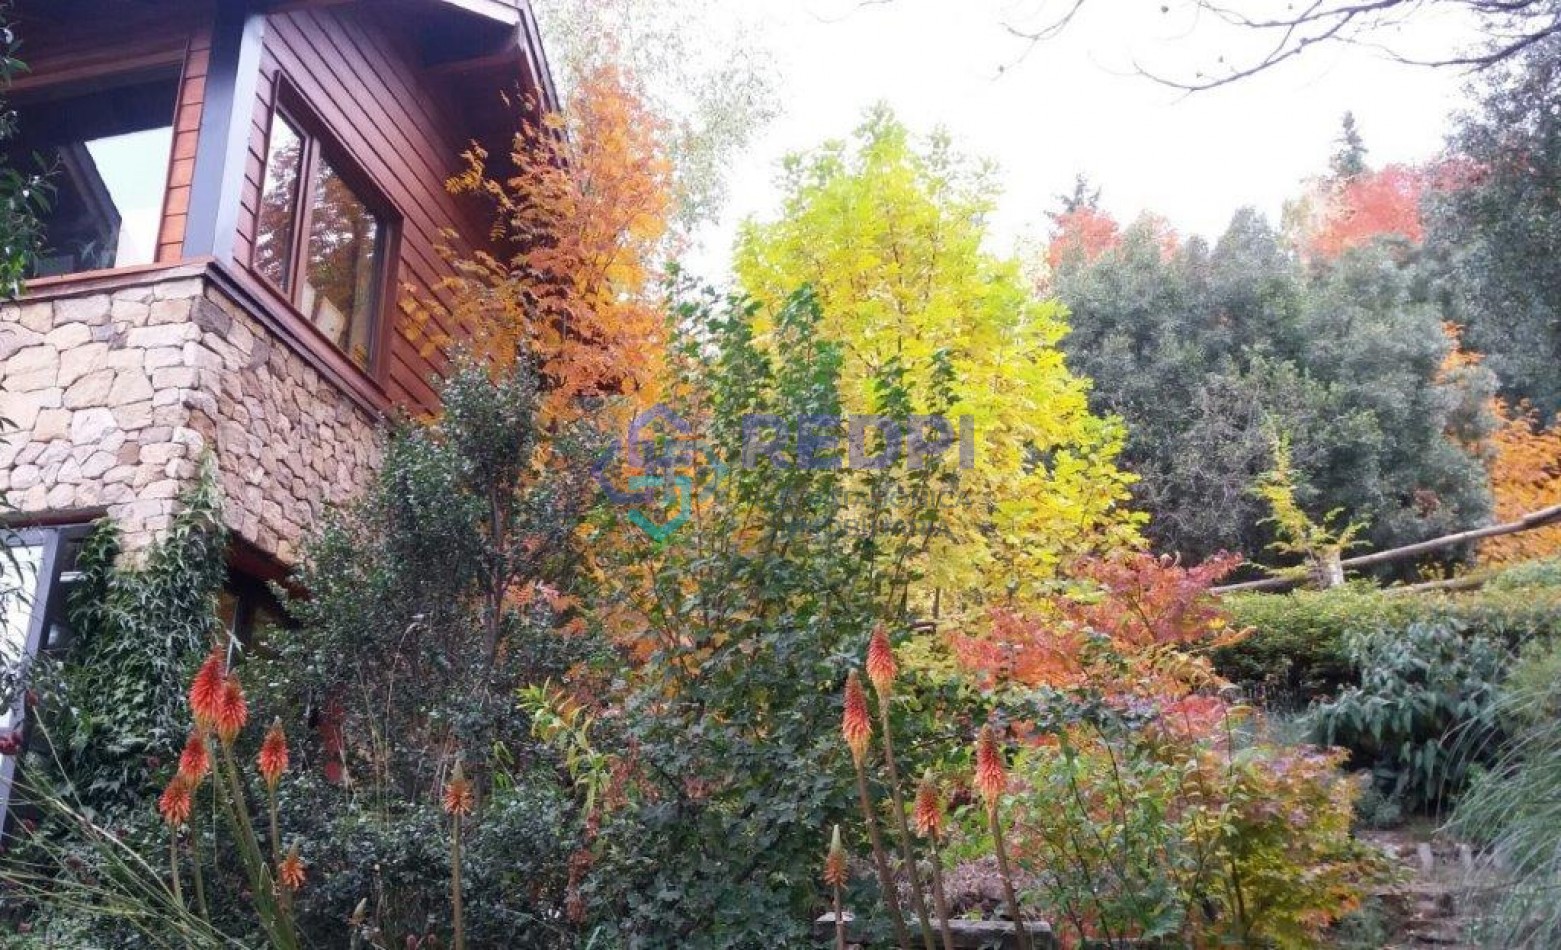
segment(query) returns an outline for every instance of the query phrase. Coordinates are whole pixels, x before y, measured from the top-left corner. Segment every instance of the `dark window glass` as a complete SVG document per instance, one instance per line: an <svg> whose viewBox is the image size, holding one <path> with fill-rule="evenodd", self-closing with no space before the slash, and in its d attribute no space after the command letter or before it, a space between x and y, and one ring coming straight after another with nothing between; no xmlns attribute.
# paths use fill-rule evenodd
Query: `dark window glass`
<svg viewBox="0 0 1561 950"><path fill-rule="evenodd" d="M273 119L268 147L266 171L260 206L254 255L254 267L286 293L292 289L293 246L298 212L298 199L303 157L303 138L282 115L276 114Z"/></svg>
<svg viewBox="0 0 1561 950"><path fill-rule="evenodd" d="M349 182L318 141L304 126L275 114L257 224L253 263L255 270L283 292L326 337L361 367L370 365L373 323L378 310L385 226L382 218Z"/></svg>
<svg viewBox="0 0 1561 950"><path fill-rule="evenodd" d="M302 307L316 325L359 365L367 365L369 353L369 328L376 299L377 267L381 227L378 219L324 158L317 162L311 201L306 282L302 292Z"/></svg>
<svg viewBox="0 0 1561 950"><path fill-rule="evenodd" d="M18 134L7 146L6 162L12 167L31 167L36 158L49 170L55 191L42 221L45 245L30 276L42 277L95 269L149 264L155 259L167 181L178 76L161 75L21 94L16 103Z"/></svg>

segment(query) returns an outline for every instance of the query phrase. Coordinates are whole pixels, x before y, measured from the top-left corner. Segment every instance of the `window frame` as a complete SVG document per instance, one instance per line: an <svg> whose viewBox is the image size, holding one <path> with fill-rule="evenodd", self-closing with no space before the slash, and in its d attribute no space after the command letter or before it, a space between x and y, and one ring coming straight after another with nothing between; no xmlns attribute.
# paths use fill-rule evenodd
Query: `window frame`
<svg viewBox="0 0 1561 950"><path fill-rule="evenodd" d="M13 79L7 90L5 107L13 112L49 107L58 100L84 96L95 92L140 84L169 81L173 84L173 96L169 103L169 145L166 159L160 168L161 194L156 211L156 228L152 236L151 260L132 264L121 263L117 258L109 267L87 267L27 279L27 284L64 282L123 271L139 271L168 264L163 255L164 232L170 217L174 189L173 172L180 143L180 111L187 85L187 50L171 48L161 52L124 61L89 65L80 69L62 70L45 68L41 73L26 73ZM44 243L50 238L45 232Z"/></svg>
<svg viewBox="0 0 1561 950"><path fill-rule="evenodd" d="M75 559L73 554L68 554L68 546L83 539L91 530L90 524L69 524L47 527L0 527L0 548L41 546L36 576L33 580L32 606L23 640L22 657L25 662L63 645L49 642L50 629L61 615L65 584L74 578L64 568ZM8 829L11 817L11 801L21 756L20 749L17 754L0 756L0 840ZM13 699L11 711L17 723L11 728L20 735L21 749L25 749L28 740L30 717L24 689ZM0 557L10 557L9 550L0 552Z"/></svg>
<svg viewBox="0 0 1561 950"><path fill-rule="evenodd" d="M264 153L251 227L247 271L273 296L310 328L310 341L343 358L347 364L377 383L382 382L388 363L386 351L389 343L390 307L399 265L402 219L394 204L354 159L346 147L286 76L279 73L273 88L272 105L267 109ZM347 184L353 195L376 217L381 227L371 281L375 298L367 316L371 324L367 329L368 351L365 364L359 364L348 350L336 345L301 307L302 286L306 279L308 245L313 217L311 202L313 178L322 159ZM292 230L288 244L288 288L281 287L257 267L261 214L270 161L270 151L278 117L287 123L301 138L298 179L292 211Z"/></svg>

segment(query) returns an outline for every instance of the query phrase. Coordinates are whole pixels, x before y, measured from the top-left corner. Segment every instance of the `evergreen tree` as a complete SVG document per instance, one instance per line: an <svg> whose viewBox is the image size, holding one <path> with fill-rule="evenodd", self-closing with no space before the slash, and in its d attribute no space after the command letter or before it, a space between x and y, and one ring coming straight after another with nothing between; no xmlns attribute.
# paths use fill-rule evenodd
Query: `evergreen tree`
<svg viewBox="0 0 1561 950"><path fill-rule="evenodd" d="M1482 75L1475 90L1477 105L1459 118L1449 146L1455 156L1444 189L1434 192L1429 202L1428 250L1446 270L1445 298L1465 330L1464 344L1485 356L1487 365L1499 376L1502 394L1513 404L1530 400L1545 425L1561 411L1561 203L1556 199L1555 183L1561 179L1561 114L1554 105L1561 99L1561 37L1553 36L1536 44L1517 61Z"/></svg>
<svg viewBox="0 0 1561 950"><path fill-rule="evenodd" d="M1261 558L1272 539L1261 501L1250 492L1255 478L1270 466L1272 433L1288 432L1302 481L1298 500L1316 514L1342 507L1349 519L1367 521L1367 540L1375 548L1407 543L1478 524L1488 516L1491 502L1477 445L1493 423L1485 404L1492 390L1491 377L1478 365L1447 365L1452 346L1415 263L1376 244L1349 251L1325 267L1305 268L1261 215L1241 210L1211 251L1199 239L1169 246L1163 228L1145 219L1126 229L1120 243L1092 261L1071 257L1056 274L1056 291L1072 312L1073 331L1064 343L1072 369L1093 379L1092 409L1121 416L1129 426L1123 464L1139 476L1134 499L1152 515L1147 532L1158 546L1198 559L1224 548Z"/></svg>
<svg viewBox="0 0 1561 950"><path fill-rule="evenodd" d="M1335 179L1346 180L1355 178L1369 170L1366 161L1367 149L1359 132L1353 112L1346 110L1341 121L1341 131L1336 141L1337 147L1330 161L1330 170Z"/></svg>

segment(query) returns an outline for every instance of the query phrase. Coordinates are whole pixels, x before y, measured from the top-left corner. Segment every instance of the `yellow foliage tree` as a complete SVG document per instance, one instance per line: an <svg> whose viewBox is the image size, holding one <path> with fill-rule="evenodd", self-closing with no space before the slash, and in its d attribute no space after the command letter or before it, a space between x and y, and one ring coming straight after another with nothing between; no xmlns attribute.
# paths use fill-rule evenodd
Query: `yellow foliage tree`
<svg viewBox="0 0 1561 950"><path fill-rule="evenodd" d="M1535 410L1524 404L1514 411L1498 400L1495 408L1501 423L1491 440L1492 454L1490 474L1497 521L1506 523L1533 511L1561 503L1561 422L1554 423L1548 428L1540 428ZM1478 558L1481 566L1500 566L1537 558L1561 556L1561 523L1529 531L1486 539L1481 543Z"/></svg>
<svg viewBox="0 0 1561 950"><path fill-rule="evenodd" d="M460 342L496 365L505 365L524 352L536 361L549 393L541 409L544 423L577 414L588 397L627 396L641 405L654 401L662 366L665 320L656 295L656 260L673 208L671 167L658 143L663 123L643 104L619 70L604 66L582 79L565 110L522 125L511 143L510 167L502 179L493 177L487 152L475 146L465 154L466 168L447 183L452 192L484 197L492 207L491 249L452 259L458 273L441 284L441 300L408 300L414 338L426 351Z"/></svg>
<svg viewBox="0 0 1561 950"><path fill-rule="evenodd" d="M1069 372L1058 344L1069 328L1061 305L1037 298L1015 260L996 257L982 248L995 193L989 169L961 160L941 134L919 146L885 106L872 109L850 144L835 142L785 163L785 204L776 221L745 223L738 240L734 267L742 287L760 302L757 331L768 333L767 315L800 285L811 285L823 307L823 332L843 346L842 396L847 412L874 412L876 381L891 372L912 380L934 378L942 365L951 369L952 415L972 418L975 447L974 469L960 473L960 498L923 566L944 607L1002 598L1030 599L1055 577L1060 563L1080 554L1138 543L1137 518L1126 507L1130 477L1114 465L1125 434L1119 421L1090 414L1086 380ZM929 389L912 413L925 413L937 404Z"/></svg>

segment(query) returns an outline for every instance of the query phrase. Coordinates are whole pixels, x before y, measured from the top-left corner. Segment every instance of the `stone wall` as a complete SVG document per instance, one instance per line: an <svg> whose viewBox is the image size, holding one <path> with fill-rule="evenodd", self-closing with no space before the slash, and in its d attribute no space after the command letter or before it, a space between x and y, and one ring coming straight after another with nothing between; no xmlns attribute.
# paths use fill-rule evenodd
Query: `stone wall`
<svg viewBox="0 0 1561 950"><path fill-rule="evenodd" d="M123 529L127 551L138 550L168 525L179 490L194 477L201 454L210 447L218 462L230 526L237 535L286 565L296 561L299 542L327 503L344 501L361 488L379 460L373 416L342 393L290 347L277 339L196 265L148 273L141 282L122 281L109 290L61 287L0 308L0 417L10 421L0 438L0 490L11 507L26 514L105 510Z"/></svg>

